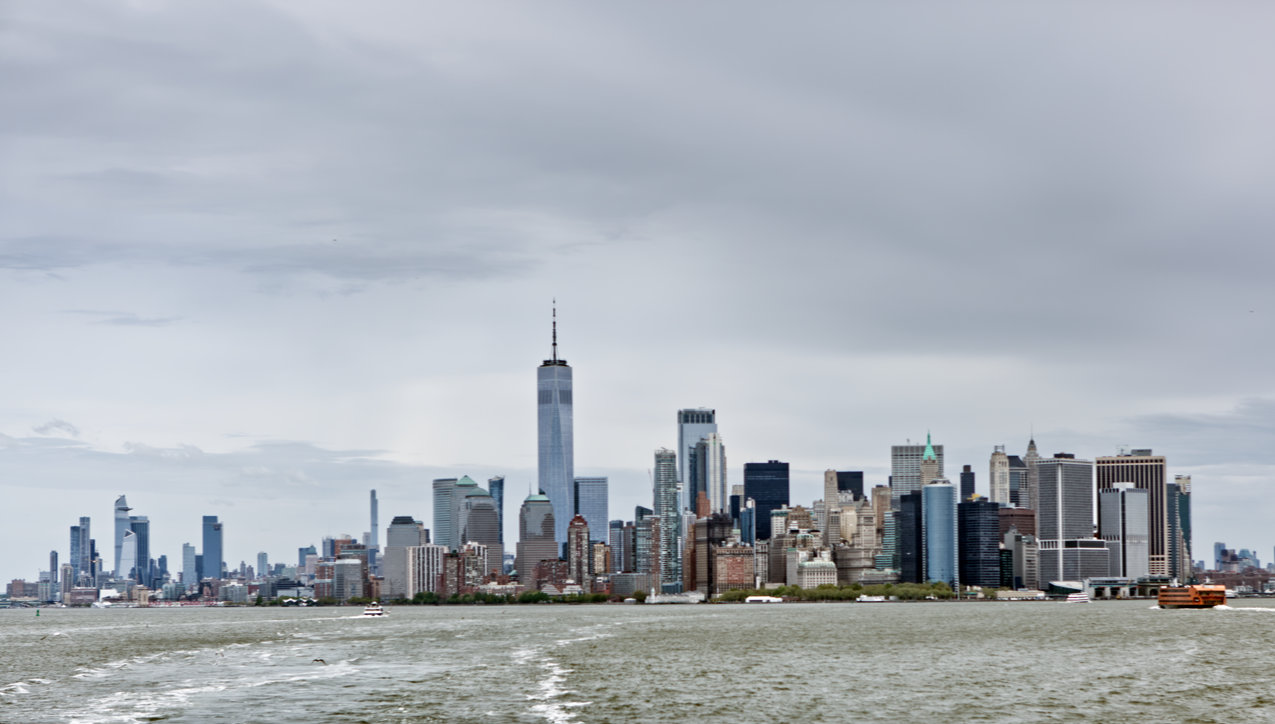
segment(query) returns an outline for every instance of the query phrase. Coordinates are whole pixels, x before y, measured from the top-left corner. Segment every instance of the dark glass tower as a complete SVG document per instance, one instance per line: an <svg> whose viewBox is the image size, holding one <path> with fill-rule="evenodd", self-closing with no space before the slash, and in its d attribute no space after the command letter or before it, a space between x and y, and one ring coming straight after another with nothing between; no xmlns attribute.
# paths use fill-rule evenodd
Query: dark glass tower
<svg viewBox="0 0 1275 724"><path fill-rule="evenodd" d="M756 508L754 525L755 539L770 539L770 512L789 504L789 463L772 460L764 463L744 463L744 498L753 498Z"/></svg>
<svg viewBox="0 0 1275 724"><path fill-rule="evenodd" d="M856 500L860 500L864 499L864 473L861 471L837 471L836 474L838 492L852 492Z"/></svg>
<svg viewBox="0 0 1275 724"><path fill-rule="evenodd" d="M983 499L958 503L960 582L965 585L995 587L1001 584L1000 557L999 504Z"/></svg>
<svg viewBox="0 0 1275 724"><path fill-rule="evenodd" d="M922 492L919 490L902 494L899 499L899 509L896 513L897 547L901 583L921 583L925 574L923 526L923 512Z"/></svg>
<svg viewBox="0 0 1275 724"><path fill-rule="evenodd" d="M975 475L970 465L964 465L960 477L960 501L965 501L975 494ZM974 585L982 585L980 584L971 584Z"/></svg>
<svg viewBox="0 0 1275 724"><path fill-rule="evenodd" d="M223 565L223 524L219 522L217 516L202 516L202 564L200 572L201 579L206 578L220 579Z"/></svg>

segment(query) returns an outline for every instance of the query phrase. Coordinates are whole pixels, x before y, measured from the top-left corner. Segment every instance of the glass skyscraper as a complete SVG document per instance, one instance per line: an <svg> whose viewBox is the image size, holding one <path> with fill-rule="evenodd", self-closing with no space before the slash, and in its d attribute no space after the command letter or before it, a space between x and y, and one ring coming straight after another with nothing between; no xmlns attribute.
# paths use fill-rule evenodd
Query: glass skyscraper
<svg viewBox="0 0 1275 724"><path fill-rule="evenodd" d="M789 463L772 460L764 463L744 463L744 498L752 498L755 505L755 539L769 539L771 534L770 525L771 512L789 504Z"/></svg>
<svg viewBox="0 0 1275 724"><path fill-rule="evenodd" d="M678 447L676 452L679 456L678 480L684 485L680 503L683 509L694 511L696 490L690 484L692 473L690 464L692 450L700 440L709 434L717 432L715 417L715 410L706 408L678 410Z"/></svg>
<svg viewBox="0 0 1275 724"><path fill-rule="evenodd" d="M680 549L681 525L677 471L676 452L666 449L660 449L655 452L654 487L654 516L659 522L659 578L662 591L679 591L682 578Z"/></svg>
<svg viewBox="0 0 1275 724"><path fill-rule="evenodd" d="M499 528L499 541L503 546L504 540L503 534L504 526L503 507L505 480L504 476L494 476L488 479L488 490L495 503Z"/></svg>
<svg viewBox="0 0 1275 724"><path fill-rule="evenodd" d="M567 541L567 528L573 515L573 404L572 371L566 360L558 358L556 335L556 307L554 315L552 358L544 361L537 372L538 403L538 484L540 489L553 505L556 541L560 546Z"/></svg>
<svg viewBox="0 0 1275 724"><path fill-rule="evenodd" d="M450 549L455 548L457 544L454 538L457 533L453 520L454 494L457 482L456 478L442 478L433 480L433 530L434 542Z"/></svg>
<svg viewBox="0 0 1275 724"><path fill-rule="evenodd" d="M220 579L223 566L223 524L219 522L217 516L202 516L202 568L200 572L201 579L206 578Z"/></svg>
<svg viewBox="0 0 1275 724"><path fill-rule="evenodd" d="M925 581L939 581L947 583L954 591L958 591L960 586L958 552L957 502L958 488L950 482L933 482L922 487L923 534L925 543Z"/></svg>
<svg viewBox="0 0 1275 724"><path fill-rule="evenodd" d="M573 483L573 514L585 517L590 533L590 542L607 542L608 500L608 477L576 477Z"/></svg>
<svg viewBox="0 0 1275 724"><path fill-rule="evenodd" d="M127 503L125 494L116 499L114 506L114 560L113 577L118 578L130 577L129 569L122 570L122 547L126 533L131 529L129 512L131 509Z"/></svg>

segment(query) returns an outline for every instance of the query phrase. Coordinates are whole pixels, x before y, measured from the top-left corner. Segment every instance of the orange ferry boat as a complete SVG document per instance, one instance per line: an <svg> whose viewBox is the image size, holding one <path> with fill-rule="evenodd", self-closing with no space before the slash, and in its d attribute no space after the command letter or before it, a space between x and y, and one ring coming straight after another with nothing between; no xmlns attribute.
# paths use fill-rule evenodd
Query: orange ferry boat
<svg viewBox="0 0 1275 724"><path fill-rule="evenodd" d="M1160 587L1158 594L1158 604L1160 608L1209 608L1226 604L1226 590L1224 585L1192 585L1183 587L1173 586Z"/></svg>

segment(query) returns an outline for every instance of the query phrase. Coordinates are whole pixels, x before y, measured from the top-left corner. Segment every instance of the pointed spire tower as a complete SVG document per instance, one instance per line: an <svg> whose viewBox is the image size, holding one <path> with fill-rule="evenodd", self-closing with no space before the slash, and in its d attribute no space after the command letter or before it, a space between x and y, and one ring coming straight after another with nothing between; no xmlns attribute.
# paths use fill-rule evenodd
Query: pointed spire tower
<svg viewBox="0 0 1275 724"><path fill-rule="evenodd" d="M1040 458L1034 438L1034 429L1029 438L1029 443L1024 460L1026 468L1026 491L1020 490L1020 507L1036 510L1038 503L1039 473L1038 465Z"/></svg>
<svg viewBox="0 0 1275 724"><path fill-rule="evenodd" d="M559 359L556 325L556 299L554 299L552 314L552 356L539 366L537 375L538 401L538 487L552 502L556 541L561 545L567 541L567 527L574 513L572 491L574 479L573 450L573 396L572 369L565 359Z"/></svg>
<svg viewBox="0 0 1275 724"><path fill-rule="evenodd" d="M942 477L942 465L933 447L929 431L927 431L927 440L920 464L921 485L924 486Z"/></svg>

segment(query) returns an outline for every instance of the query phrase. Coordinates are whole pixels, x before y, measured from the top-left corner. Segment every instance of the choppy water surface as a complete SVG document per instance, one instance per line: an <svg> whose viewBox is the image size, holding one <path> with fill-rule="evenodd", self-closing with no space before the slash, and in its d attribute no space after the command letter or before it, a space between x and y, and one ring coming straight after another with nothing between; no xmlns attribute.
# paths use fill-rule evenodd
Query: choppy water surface
<svg viewBox="0 0 1275 724"><path fill-rule="evenodd" d="M1 611L0 621L0 722L336 722L523 721L527 722L810 721L957 719L973 721L1081 721L1102 718L1150 721L1275 721L1275 608L1244 600L1223 611L1161 611L1146 602L1042 603L808 604L760 606L545 606L396 608L384 619L362 619L357 609L173 609Z"/></svg>

